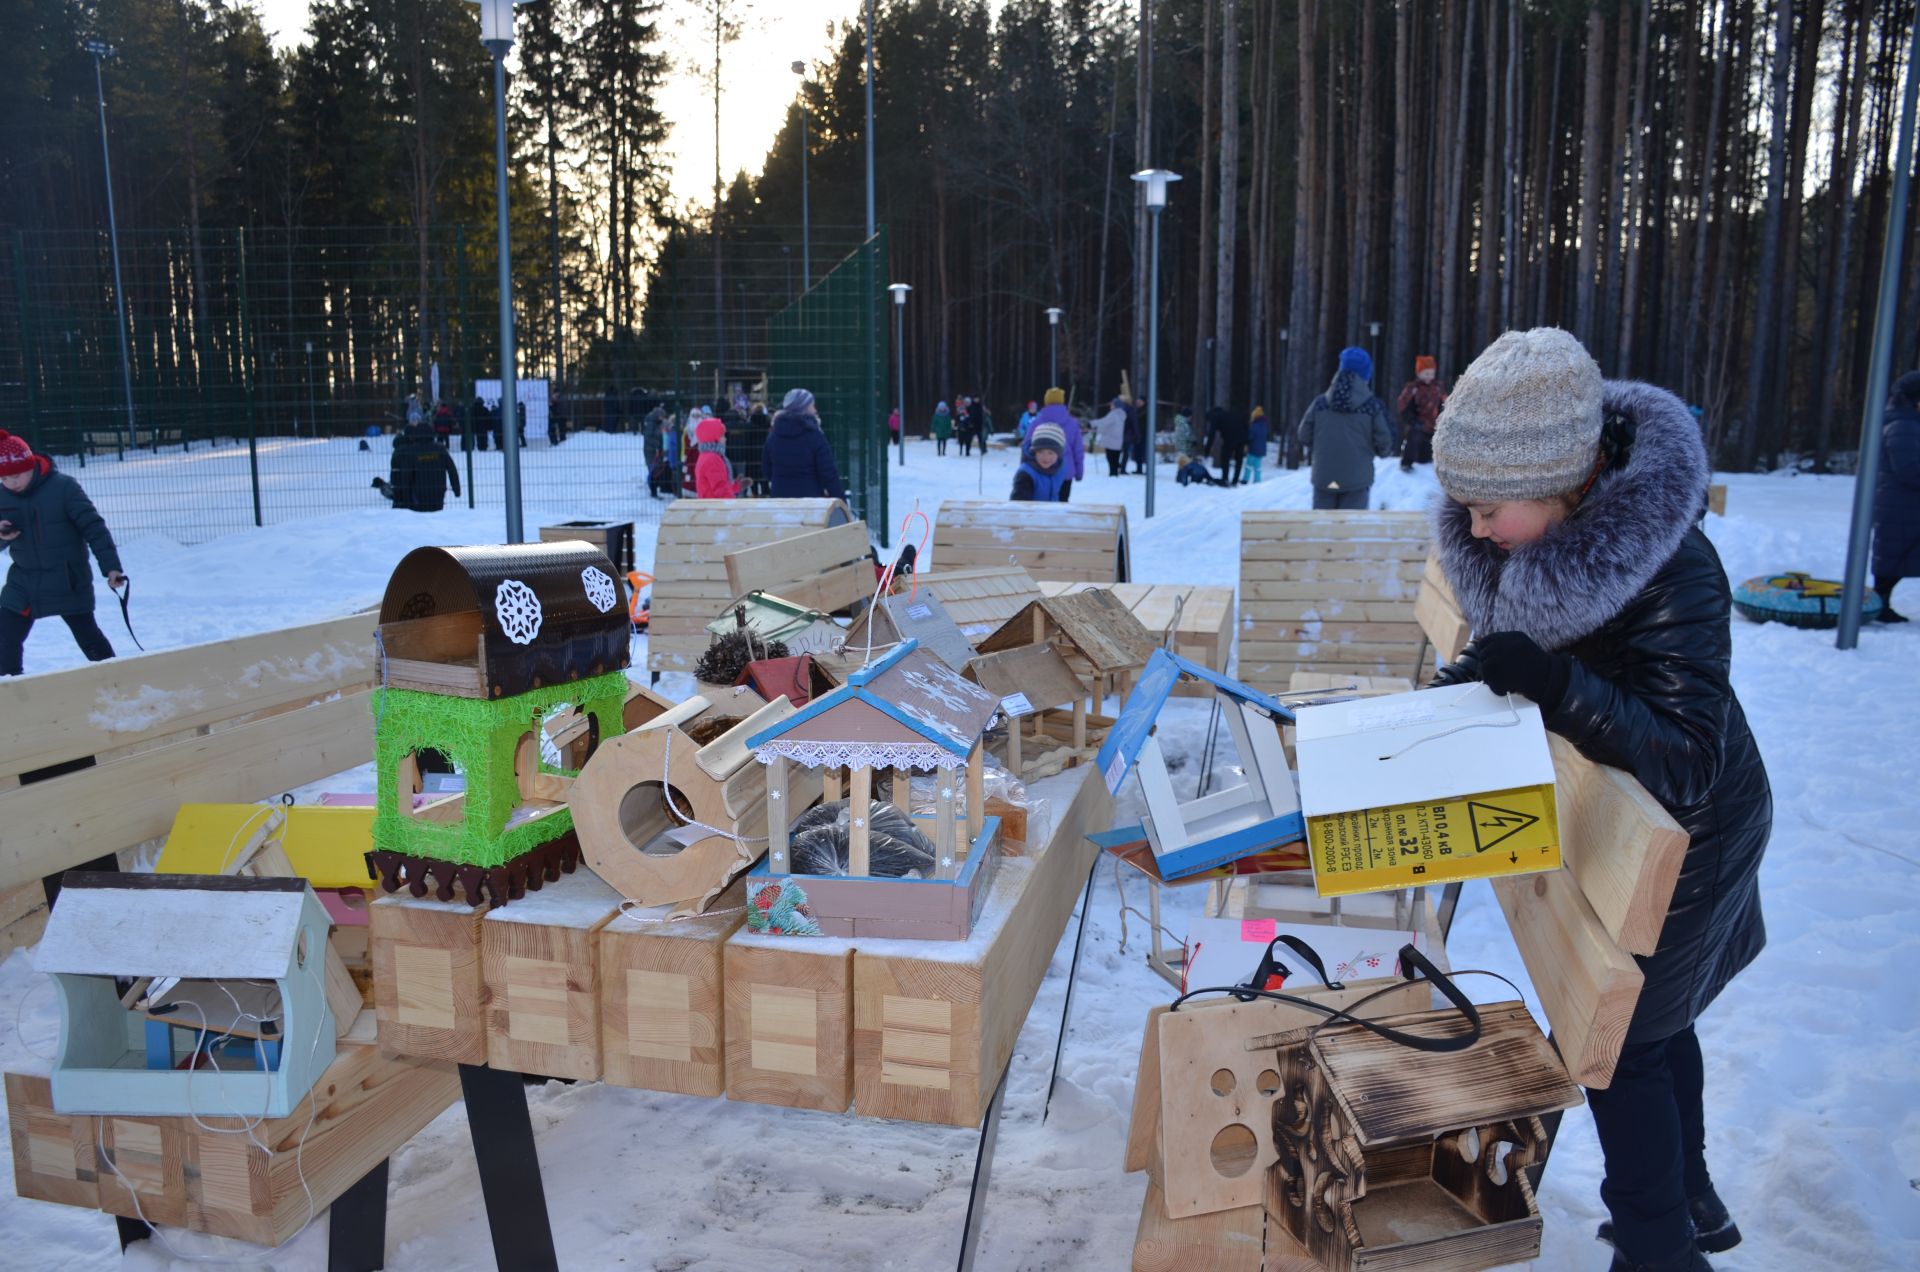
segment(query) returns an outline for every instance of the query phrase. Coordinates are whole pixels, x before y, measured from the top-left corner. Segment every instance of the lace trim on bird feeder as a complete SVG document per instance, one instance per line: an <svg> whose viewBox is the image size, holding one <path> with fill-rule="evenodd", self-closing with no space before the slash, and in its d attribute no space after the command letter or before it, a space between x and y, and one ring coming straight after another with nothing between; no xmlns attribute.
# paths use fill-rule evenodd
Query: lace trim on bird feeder
<svg viewBox="0 0 1920 1272"><path fill-rule="evenodd" d="M765 765L777 758L787 758L809 768L832 767L908 768L925 770L962 768L968 763L968 757L934 743L869 743L774 739L758 747L757 758Z"/></svg>

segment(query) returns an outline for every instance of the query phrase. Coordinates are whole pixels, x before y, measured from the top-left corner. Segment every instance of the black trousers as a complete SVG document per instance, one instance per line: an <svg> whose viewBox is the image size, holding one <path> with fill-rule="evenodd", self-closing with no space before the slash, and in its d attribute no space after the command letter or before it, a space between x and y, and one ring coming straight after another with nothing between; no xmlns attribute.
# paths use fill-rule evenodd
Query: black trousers
<svg viewBox="0 0 1920 1272"><path fill-rule="evenodd" d="M1237 485L1240 479L1245 453L1245 445L1223 445L1220 461L1221 469L1219 484L1225 486Z"/></svg>
<svg viewBox="0 0 1920 1272"><path fill-rule="evenodd" d="M9 609L0 609L0 676L23 675L23 645L36 619ZM113 658L116 653L90 612L62 616L87 660L95 662Z"/></svg>
<svg viewBox="0 0 1920 1272"><path fill-rule="evenodd" d="M1108 448L1104 451L1107 461L1109 476L1125 475L1125 462L1123 450Z"/></svg>
<svg viewBox="0 0 1920 1272"><path fill-rule="evenodd" d="M1633 1262L1654 1262L1689 1248L1694 1237L1687 1201L1712 1186L1704 1155L1703 1063L1696 1033L1691 1026L1668 1039L1624 1048L1608 1089L1586 1091L1603 1154L1605 1170L1600 1192L1614 1225L1617 1248Z"/></svg>
<svg viewBox="0 0 1920 1272"><path fill-rule="evenodd" d="M1432 463L1432 436L1416 423L1408 431L1403 447L1401 465L1405 469L1410 469L1417 463Z"/></svg>
<svg viewBox="0 0 1920 1272"><path fill-rule="evenodd" d="M1370 486L1354 490L1316 489L1313 493L1312 507L1316 510L1366 510L1369 504Z"/></svg>

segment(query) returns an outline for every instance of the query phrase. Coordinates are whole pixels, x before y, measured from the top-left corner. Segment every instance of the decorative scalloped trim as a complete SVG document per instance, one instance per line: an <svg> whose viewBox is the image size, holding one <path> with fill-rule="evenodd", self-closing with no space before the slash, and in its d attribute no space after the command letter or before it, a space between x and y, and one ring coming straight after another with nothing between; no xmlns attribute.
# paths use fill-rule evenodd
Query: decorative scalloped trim
<svg viewBox="0 0 1920 1272"><path fill-rule="evenodd" d="M777 758L790 759L810 768L851 766L876 768L940 769L951 770L964 766L968 759L934 743L894 743L878 744L775 740L761 746L755 756L765 765Z"/></svg>

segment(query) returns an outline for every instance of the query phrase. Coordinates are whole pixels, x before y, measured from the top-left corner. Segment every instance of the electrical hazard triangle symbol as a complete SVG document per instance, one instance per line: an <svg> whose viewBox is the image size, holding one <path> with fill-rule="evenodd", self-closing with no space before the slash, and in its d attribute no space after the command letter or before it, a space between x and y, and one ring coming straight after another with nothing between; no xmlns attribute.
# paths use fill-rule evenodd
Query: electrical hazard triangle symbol
<svg viewBox="0 0 1920 1272"><path fill-rule="evenodd" d="M1469 819L1477 852L1484 852L1540 821L1538 816L1475 801L1468 801Z"/></svg>

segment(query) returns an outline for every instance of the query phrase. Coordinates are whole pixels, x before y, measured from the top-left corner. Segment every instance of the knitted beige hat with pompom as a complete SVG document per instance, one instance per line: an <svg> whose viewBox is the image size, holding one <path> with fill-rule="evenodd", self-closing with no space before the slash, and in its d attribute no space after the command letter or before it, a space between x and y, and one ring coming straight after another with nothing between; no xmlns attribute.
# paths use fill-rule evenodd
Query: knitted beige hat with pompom
<svg viewBox="0 0 1920 1272"><path fill-rule="evenodd" d="M1462 504L1553 498L1579 489L1593 472L1604 420L1602 375L1598 365L1575 337L1563 330L1545 327L1504 333L1475 359L1453 388L1438 419L1432 445L1436 476L1447 496Z"/></svg>

